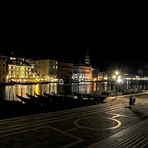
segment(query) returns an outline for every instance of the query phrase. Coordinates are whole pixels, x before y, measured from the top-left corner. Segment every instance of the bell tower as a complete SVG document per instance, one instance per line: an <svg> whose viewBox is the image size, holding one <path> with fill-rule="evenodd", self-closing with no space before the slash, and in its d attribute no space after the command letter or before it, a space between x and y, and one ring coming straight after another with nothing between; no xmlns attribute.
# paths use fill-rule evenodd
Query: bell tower
<svg viewBox="0 0 148 148"><path fill-rule="evenodd" d="M87 50L85 58L85 63L86 65L90 65L90 62L89 51Z"/></svg>

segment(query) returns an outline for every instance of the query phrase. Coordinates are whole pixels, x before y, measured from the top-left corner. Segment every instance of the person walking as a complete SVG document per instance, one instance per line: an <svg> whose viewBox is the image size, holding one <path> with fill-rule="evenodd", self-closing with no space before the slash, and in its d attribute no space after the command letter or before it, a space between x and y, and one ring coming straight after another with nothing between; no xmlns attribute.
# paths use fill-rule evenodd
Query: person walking
<svg viewBox="0 0 148 148"><path fill-rule="evenodd" d="M130 96L129 101L129 108L131 108L132 110L133 106L135 106L136 97L134 96Z"/></svg>

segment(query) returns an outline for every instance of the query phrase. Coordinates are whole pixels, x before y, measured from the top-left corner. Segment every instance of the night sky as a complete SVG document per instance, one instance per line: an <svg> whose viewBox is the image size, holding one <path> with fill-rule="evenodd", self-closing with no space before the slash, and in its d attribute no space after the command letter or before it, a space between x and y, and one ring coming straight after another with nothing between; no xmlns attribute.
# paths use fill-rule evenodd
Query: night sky
<svg viewBox="0 0 148 148"><path fill-rule="evenodd" d="M148 48L148 41L144 40L128 38L128 34L124 35L118 30L113 30L116 28L110 28L106 30L107 26L100 28L100 32L94 29L92 24L89 29L79 25L79 23L71 22L65 24L60 20L54 23L46 16L6 16L1 19L0 28L0 54L8 55L13 51L16 56L40 58L47 58L58 59L62 61L77 63L84 63L85 54L87 50L89 51L92 65L96 66L101 70L105 70L123 67L124 69L128 69L132 72L138 69L142 69L146 71L148 66L148 54L146 53Z"/></svg>

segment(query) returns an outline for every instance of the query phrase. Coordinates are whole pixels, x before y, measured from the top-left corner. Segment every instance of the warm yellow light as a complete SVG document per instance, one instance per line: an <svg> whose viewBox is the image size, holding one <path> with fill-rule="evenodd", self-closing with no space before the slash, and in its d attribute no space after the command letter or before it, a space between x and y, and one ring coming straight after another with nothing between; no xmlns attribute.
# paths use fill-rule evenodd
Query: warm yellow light
<svg viewBox="0 0 148 148"><path fill-rule="evenodd" d="M121 76L118 76L118 79L121 79Z"/></svg>
<svg viewBox="0 0 148 148"><path fill-rule="evenodd" d="M119 71L117 71L116 70L115 75L119 75Z"/></svg>
<svg viewBox="0 0 148 148"><path fill-rule="evenodd" d="M104 80L107 80L108 79L106 75L104 78Z"/></svg>
<svg viewBox="0 0 148 148"><path fill-rule="evenodd" d="M118 78L117 81L117 83L121 83L123 80L120 78Z"/></svg>
<svg viewBox="0 0 148 148"><path fill-rule="evenodd" d="M10 60L16 60L16 58L14 57L10 57Z"/></svg>
<svg viewBox="0 0 148 148"><path fill-rule="evenodd" d="M116 75L112 75L114 76L111 78L116 79Z"/></svg>

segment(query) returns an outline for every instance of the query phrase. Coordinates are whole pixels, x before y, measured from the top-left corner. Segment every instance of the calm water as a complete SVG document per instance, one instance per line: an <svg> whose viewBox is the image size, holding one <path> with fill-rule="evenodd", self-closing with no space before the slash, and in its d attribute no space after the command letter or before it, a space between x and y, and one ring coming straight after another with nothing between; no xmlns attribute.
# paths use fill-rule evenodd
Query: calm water
<svg viewBox="0 0 148 148"><path fill-rule="evenodd" d="M10 100L16 100L20 101L16 96L17 93L19 95L27 98L26 93L33 95L35 95L35 93L42 95L43 95L44 92L51 94L53 93L56 94L65 94L63 93L71 94L75 93L84 94L95 94L102 91L108 91L118 89L129 89L130 85L124 84L119 87L120 86L113 86L106 82L99 83L89 82L82 82L78 83L74 83L71 85L64 85L55 83L45 84L27 85L21 85L19 84L7 86L0 86L0 99Z"/></svg>
<svg viewBox="0 0 148 148"><path fill-rule="evenodd" d="M21 95L19 96L27 97L26 94L27 93L33 95L35 95L35 93L42 95L43 95L44 92L51 94L53 93L56 94L64 94L65 90L67 91L67 94L73 94L75 91L75 93L86 94L96 93L97 90L107 90L107 84L101 85L101 87L95 83L89 82L82 82L80 83L74 83L71 85L67 85L63 86L62 84L52 83L48 84L44 84L28 85L20 85L20 84L5 86L0 86L0 99L10 100L18 100L19 102L19 99L17 99L16 94Z"/></svg>
<svg viewBox="0 0 148 148"><path fill-rule="evenodd" d="M49 84L51 85L47 84L46 85L44 84L28 85L23 85L15 84L17 85L1 86L0 87L0 99L11 100L18 100L19 102L19 99L17 99L16 94L21 95L19 96L27 97L26 94L27 93L32 95L36 94L34 93L41 94L42 96L43 92L51 93L54 92L57 94L57 84Z"/></svg>

